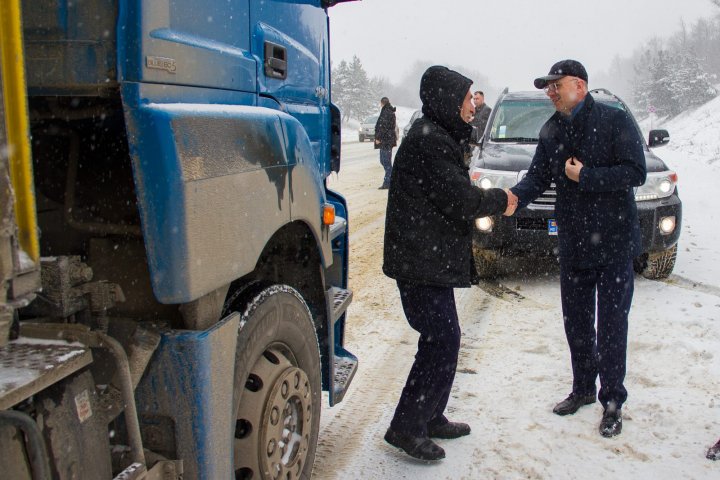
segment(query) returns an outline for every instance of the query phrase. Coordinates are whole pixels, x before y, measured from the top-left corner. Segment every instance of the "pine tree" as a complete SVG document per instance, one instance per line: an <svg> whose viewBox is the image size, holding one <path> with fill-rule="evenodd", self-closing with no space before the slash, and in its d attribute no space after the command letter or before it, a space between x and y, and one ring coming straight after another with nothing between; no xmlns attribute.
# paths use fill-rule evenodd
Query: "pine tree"
<svg viewBox="0 0 720 480"><path fill-rule="evenodd" d="M638 76L635 83L634 94L635 104L643 110L649 112L653 111L660 115L676 115L680 110L678 101L674 96L671 74L672 66L672 56L668 51L660 50L655 51L647 50L641 57L640 61L636 66L636 72Z"/></svg>
<svg viewBox="0 0 720 480"><path fill-rule="evenodd" d="M374 111L377 100L370 100L370 90L371 88L370 81L359 57L354 56L349 65L349 74L348 97L346 100L346 106L349 111L349 115L359 120L361 120Z"/></svg>
<svg viewBox="0 0 720 480"><path fill-rule="evenodd" d="M349 96L350 72L349 67L346 61L342 60L338 66L338 67L332 70L332 84L331 88L332 96L332 100L339 108L342 114L342 121L347 122L351 113L346 107L347 100Z"/></svg>
<svg viewBox="0 0 720 480"><path fill-rule="evenodd" d="M377 110L377 106L381 97L378 92L383 82L378 79L370 79L365 70L359 57L353 56L352 62L348 63L344 59L332 73L332 101L341 109L343 121L347 122L350 117L361 120Z"/></svg>
<svg viewBox="0 0 720 480"><path fill-rule="evenodd" d="M671 113L676 114L686 108L703 104L716 96L717 92L712 83L712 78L701 66L696 55L691 51L687 51L675 57L675 64L669 76L673 99L675 100L674 107L677 109Z"/></svg>

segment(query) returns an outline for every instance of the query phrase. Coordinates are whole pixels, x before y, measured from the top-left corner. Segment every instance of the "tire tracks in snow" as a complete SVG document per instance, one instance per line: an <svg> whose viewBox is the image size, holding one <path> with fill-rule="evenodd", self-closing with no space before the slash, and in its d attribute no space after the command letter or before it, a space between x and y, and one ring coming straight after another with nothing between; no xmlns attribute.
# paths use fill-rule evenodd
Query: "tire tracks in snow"
<svg viewBox="0 0 720 480"><path fill-rule="evenodd" d="M703 283L675 274L671 274L667 279L657 280L669 285L691 291L704 293L710 295L720 298L720 287Z"/></svg>

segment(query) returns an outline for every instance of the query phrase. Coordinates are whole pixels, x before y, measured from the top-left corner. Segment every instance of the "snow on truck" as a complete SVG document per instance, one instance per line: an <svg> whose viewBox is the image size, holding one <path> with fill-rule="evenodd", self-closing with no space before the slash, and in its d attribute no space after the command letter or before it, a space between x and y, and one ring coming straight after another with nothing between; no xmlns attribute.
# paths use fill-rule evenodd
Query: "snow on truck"
<svg viewBox="0 0 720 480"><path fill-rule="evenodd" d="M340 168L340 114L330 100L328 9L341 0L1 0L0 11L1 92L0 143L0 477L16 479L129 479L310 478L317 443L322 390L327 390L330 406L341 401L357 368L357 359L343 347L345 313L353 295L348 289L348 217L345 199L325 186L327 176Z"/></svg>

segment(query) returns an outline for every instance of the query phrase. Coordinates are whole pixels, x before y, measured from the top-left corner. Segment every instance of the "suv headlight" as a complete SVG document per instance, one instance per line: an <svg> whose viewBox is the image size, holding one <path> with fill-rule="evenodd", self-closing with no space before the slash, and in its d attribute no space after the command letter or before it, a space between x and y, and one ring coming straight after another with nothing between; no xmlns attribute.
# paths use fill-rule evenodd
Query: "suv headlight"
<svg viewBox="0 0 720 480"><path fill-rule="evenodd" d="M518 172L503 171L475 168L471 174L471 181L477 186L484 189L497 188L509 188L514 186L517 182Z"/></svg>
<svg viewBox="0 0 720 480"><path fill-rule="evenodd" d="M678 179L676 173L672 171L666 171L662 172L651 172L647 174L646 182L638 188L635 193L635 197L636 201L646 201L669 197L674 193Z"/></svg>

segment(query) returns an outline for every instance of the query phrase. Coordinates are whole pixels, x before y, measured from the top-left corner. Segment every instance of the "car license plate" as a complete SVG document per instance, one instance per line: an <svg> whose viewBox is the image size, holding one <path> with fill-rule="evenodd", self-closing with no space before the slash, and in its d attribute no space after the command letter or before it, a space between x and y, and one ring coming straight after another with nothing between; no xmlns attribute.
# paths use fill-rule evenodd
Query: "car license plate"
<svg viewBox="0 0 720 480"><path fill-rule="evenodd" d="M558 233L557 223L555 219L548 219L548 234L551 235L557 235Z"/></svg>

